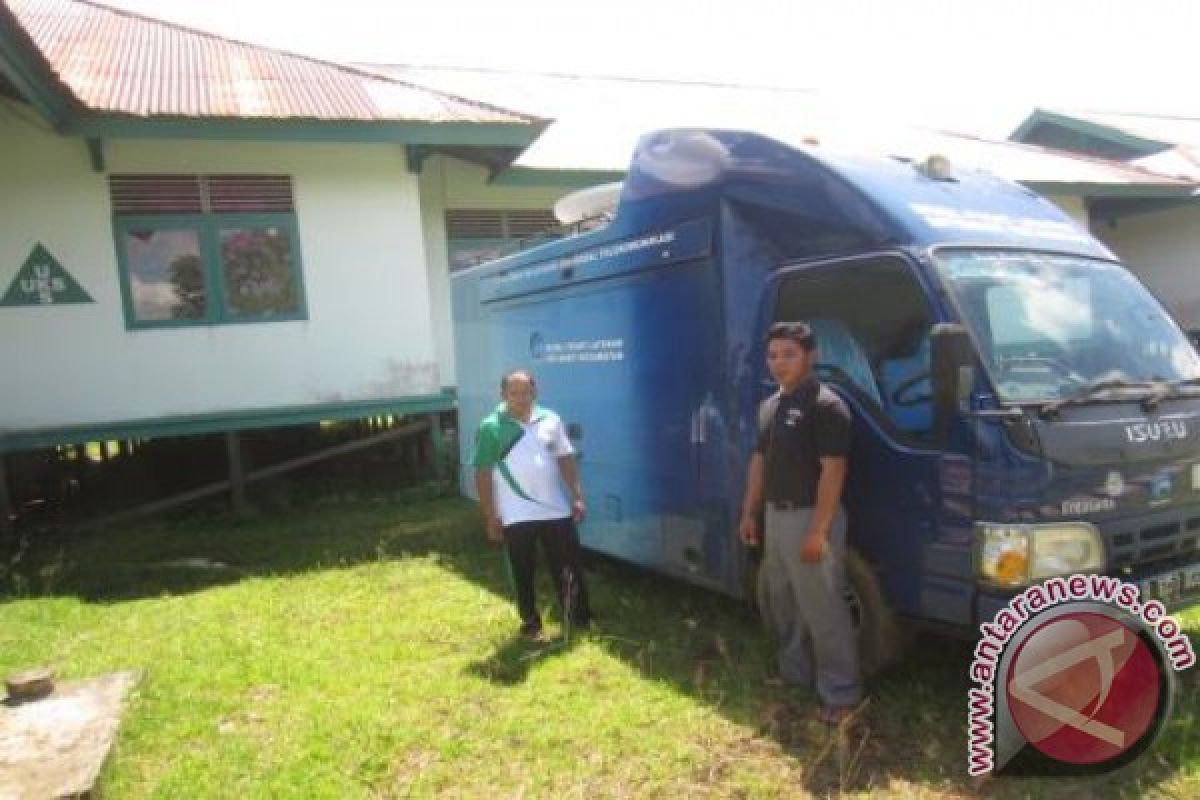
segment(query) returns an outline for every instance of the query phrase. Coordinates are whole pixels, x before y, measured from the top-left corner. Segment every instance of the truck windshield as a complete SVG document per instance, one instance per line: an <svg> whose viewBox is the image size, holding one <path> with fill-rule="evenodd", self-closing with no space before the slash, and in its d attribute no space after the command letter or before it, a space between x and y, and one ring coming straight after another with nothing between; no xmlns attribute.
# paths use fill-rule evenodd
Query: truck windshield
<svg viewBox="0 0 1200 800"><path fill-rule="evenodd" d="M1154 297L1125 268L1112 263L1073 256L1007 251L945 250L935 256L936 263L980 349L980 356L1001 402L1056 402L1094 388L1118 389L1122 387L1188 381L1200 377L1200 359L1188 340Z"/></svg>

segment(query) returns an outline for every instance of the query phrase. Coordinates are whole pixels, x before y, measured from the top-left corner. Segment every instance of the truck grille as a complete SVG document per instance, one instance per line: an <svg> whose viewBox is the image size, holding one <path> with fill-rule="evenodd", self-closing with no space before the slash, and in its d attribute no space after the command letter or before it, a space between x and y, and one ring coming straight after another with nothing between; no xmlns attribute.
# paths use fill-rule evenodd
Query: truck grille
<svg viewBox="0 0 1200 800"><path fill-rule="evenodd" d="M1184 562L1200 558L1200 515L1179 519L1177 511L1168 514L1176 518L1139 519L1114 525L1105 529L1108 536L1110 564L1114 571L1130 568L1140 572L1147 568L1178 561Z"/></svg>

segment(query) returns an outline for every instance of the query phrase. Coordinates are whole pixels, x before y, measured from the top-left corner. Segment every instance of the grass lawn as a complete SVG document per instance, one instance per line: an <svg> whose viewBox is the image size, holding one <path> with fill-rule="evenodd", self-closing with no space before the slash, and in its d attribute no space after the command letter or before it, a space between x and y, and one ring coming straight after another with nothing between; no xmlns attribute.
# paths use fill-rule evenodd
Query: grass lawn
<svg viewBox="0 0 1200 800"><path fill-rule="evenodd" d="M813 697L764 685L771 653L758 627L735 602L629 568L601 562L589 576L599 627L565 645L527 646L513 639L516 622L499 553L485 546L472 507L459 500L412 494L381 498L334 496L279 514L244 520L217 515L125 527L76 540L40 540L7 577L0 600L0 673L48 663L64 680L131 668L143 671L100 786L105 797L330 798L379 797L791 797L813 795L932 797L1200 797L1200 669L1185 673L1170 729L1152 751L1123 771L1100 778L1068 781L999 779L973 791L965 775L965 730L968 648L960 643L924 637L908 661L874 683L861 727L841 740L809 722ZM169 562L198 557L223 562L230 568L201 569ZM1184 617L1193 636L1200 634L1200 612Z"/></svg>

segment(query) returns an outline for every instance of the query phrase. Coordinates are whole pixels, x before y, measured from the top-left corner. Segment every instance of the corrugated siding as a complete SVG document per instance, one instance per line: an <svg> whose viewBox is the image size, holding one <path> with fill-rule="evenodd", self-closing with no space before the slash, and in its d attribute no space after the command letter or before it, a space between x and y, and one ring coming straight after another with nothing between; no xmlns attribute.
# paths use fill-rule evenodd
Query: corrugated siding
<svg viewBox="0 0 1200 800"><path fill-rule="evenodd" d="M5 0L58 75L84 105L92 110L143 116L219 117L364 121L493 122L526 123L532 119L511 112L361 72L351 68L233 41L129 13L69 0Z"/></svg>

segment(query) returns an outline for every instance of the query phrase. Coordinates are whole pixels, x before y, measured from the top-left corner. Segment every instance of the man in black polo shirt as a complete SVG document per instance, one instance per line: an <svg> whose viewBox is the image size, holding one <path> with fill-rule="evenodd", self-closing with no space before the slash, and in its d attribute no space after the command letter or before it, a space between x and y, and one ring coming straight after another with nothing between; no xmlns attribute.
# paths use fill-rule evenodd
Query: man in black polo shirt
<svg viewBox="0 0 1200 800"><path fill-rule="evenodd" d="M810 328L802 322L773 324L767 335L767 368L781 389L760 406L758 442L748 468L746 493L739 533L744 542L757 543L763 535L758 520L765 510L764 557L759 578L759 598L768 622L780 638L779 675L786 684L815 685L822 704L818 717L831 725L842 721L862 696L856 637L845 596L846 521L840 504L847 468L852 416L841 398L818 381L813 372L816 356L816 340Z"/></svg>

